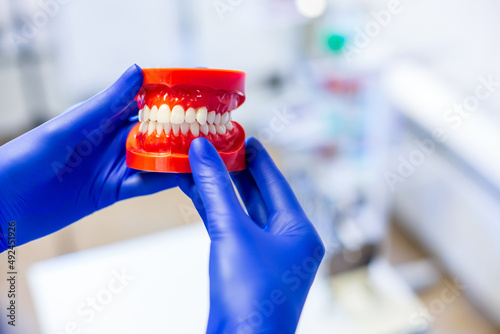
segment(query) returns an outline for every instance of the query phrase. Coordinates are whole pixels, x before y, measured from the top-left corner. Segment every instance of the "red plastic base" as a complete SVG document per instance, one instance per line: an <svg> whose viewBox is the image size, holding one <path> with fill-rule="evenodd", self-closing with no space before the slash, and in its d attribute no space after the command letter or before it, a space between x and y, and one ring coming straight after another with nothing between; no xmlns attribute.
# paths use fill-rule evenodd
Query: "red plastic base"
<svg viewBox="0 0 500 334"><path fill-rule="evenodd" d="M184 154L158 153L147 152L137 146L136 135L140 126L138 123L131 131L127 139L126 148L126 163L128 167L135 169L154 172L179 173L191 173L188 155ZM244 137L245 138L243 127L241 128L243 140L240 141L239 146L235 151L229 152L218 152L229 171L238 171L246 169ZM235 126L242 127L235 122L233 122Z"/></svg>

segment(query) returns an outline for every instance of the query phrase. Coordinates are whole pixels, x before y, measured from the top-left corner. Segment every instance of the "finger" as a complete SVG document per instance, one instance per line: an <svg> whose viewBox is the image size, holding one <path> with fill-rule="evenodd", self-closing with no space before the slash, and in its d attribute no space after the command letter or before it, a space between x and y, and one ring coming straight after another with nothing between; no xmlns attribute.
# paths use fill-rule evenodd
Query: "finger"
<svg viewBox="0 0 500 334"><path fill-rule="evenodd" d="M282 174L276 166L268 153L259 141L254 138L249 138L246 145L247 151L247 160L248 168L254 179L259 189L263 199L267 206L269 215L279 212L287 211L302 212L302 209L291 188Z"/></svg>
<svg viewBox="0 0 500 334"><path fill-rule="evenodd" d="M141 68L136 65L131 65L116 82L106 89L75 108L71 115L74 120L79 120L85 122L92 122L97 125L104 119L114 118L127 108L131 102L133 102L143 83L143 74ZM131 115L120 115L119 119L122 123Z"/></svg>
<svg viewBox="0 0 500 334"><path fill-rule="evenodd" d="M134 197L153 194L177 186L177 183L175 174L163 173L157 173L138 171L134 171L123 179L120 189L119 188L118 200L122 200Z"/></svg>
<svg viewBox="0 0 500 334"><path fill-rule="evenodd" d="M128 118L137 112L137 104L134 99L142 86L143 78L142 70L137 65L133 65L112 85L100 93L88 100L75 106L71 109L45 124L48 127L57 135L58 133L67 134L71 139L78 140L82 132L90 132L101 127L111 128L116 127L128 120ZM67 131L72 128L75 131Z"/></svg>
<svg viewBox="0 0 500 334"><path fill-rule="evenodd" d="M207 228L206 217L206 213L204 205L199 193L196 188L192 174L177 174L177 184L182 191L191 199L195 207L202 219L206 228Z"/></svg>
<svg viewBox="0 0 500 334"><path fill-rule="evenodd" d="M246 168L245 170L231 173L231 177L238 190L241 198L251 218L262 228L266 226L268 218L267 209L261 194L250 172Z"/></svg>
<svg viewBox="0 0 500 334"><path fill-rule="evenodd" d="M241 225L239 221L245 221L241 218L245 216L248 218L242 208L234 191L229 174L222 160L213 145L205 138L201 137L192 141L189 152L190 165L192 170L193 178L205 208L207 221L207 228L211 238L230 232L234 232L237 227Z"/></svg>
<svg viewBox="0 0 500 334"><path fill-rule="evenodd" d="M134 123L138 121L139 119L138 114L131 114L133 115L129 117L128 120L130 122L134 122Z"/></svg>

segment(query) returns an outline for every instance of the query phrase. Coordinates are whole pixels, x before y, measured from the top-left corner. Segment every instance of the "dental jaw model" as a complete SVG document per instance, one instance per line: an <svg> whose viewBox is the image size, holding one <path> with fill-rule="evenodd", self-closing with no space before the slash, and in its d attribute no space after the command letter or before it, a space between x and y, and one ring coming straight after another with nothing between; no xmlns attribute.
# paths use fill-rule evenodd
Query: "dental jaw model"
<svg viewBox="0 0 500 334"><path fill-rule="evenodd" d="M232 111L240 106L245 100L244 89L245 73L237 71L205 69L143 69L144 79L143 86L136 98L139 108L139 123L131 131L127 140L126 162L128 167L145 171L186 173L191 172L188 156L190 142L198 137L205 137L214 145L229 171L245 170L245 148L244 144L245 134L243 128L232 120Z"/></svg>

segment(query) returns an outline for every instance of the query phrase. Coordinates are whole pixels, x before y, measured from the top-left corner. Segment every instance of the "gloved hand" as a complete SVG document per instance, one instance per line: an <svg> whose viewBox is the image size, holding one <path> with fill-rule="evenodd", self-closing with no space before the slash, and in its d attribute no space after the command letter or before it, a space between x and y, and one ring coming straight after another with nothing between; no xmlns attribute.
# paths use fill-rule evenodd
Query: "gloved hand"
<svg viewBox="0 0 500 334"><path fill-rule="evenodd" d="M87 101L76 106L48 122L0 147L0 252L6 249L6 236L10 222L14 222L16 227L16 246L50 234L94 212L121 200L136 196L151 194L176 185L175 175L142 172L127 168L125 162L125 144L128 133L135 124L128 119L138 113L138 107L134 99L143 83L142 70L136 64L127 70L112 86Z"/></svg>
<svg viewBox="0 0 500 334"><path fill-rule="evenodd" d="M234 191L229 174L213 146L204 137L193 141L190 148L189 157L193 174L178 175L178 185L192 200L204 222L211 240L210 259L210 312L207 333L294 333L308 292L324 254L324 247L316 231L304 213L287 182L261 144L254 138L247 140L247 170L231 174L249 214L248 216L242 208Z"/></svg>

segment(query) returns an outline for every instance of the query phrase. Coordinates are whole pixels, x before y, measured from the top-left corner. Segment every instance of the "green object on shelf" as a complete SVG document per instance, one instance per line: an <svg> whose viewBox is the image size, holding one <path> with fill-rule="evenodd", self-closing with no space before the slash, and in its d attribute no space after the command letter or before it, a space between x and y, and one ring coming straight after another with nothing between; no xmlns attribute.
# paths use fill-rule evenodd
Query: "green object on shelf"
<svg viewBox="0 0 500 334"><path fill-rule="evenodd" d="M327 42L328 44L329 49L335 52L337 52L341 51L345 44L346 40L344 36L335 34L331 34L328 38Z"/></svg>

